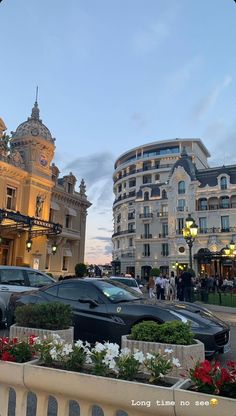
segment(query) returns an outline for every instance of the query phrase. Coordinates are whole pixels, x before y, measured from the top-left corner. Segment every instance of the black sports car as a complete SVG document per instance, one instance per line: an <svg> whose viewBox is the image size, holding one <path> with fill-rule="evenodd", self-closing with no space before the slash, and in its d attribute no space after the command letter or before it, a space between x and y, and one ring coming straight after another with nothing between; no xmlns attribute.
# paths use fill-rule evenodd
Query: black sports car
<svg viewBox="0 0 236 416"><path fill-rule="evenodd" d="M35 291L12 295L10 303L10 308L13 314L16 307L22 305L30 303L42 303L55 301L59 301L71 305L73 312L75 335L75 339L81 339L91 342L108 340L112 342L120 343L122 335L129 333L133 325L144 320L153 320L159 323L175 320L180 320L184 322L190 322L197 339L201 340L205 345L206 355L211 356L217 352L222 353L229 350L229 328L227 324L217 318L210 312L206 309L198 305L189 303L175 301L171 302L146 299L135 291L125 286L120 283L111 281L107 279L98 279L88 278L86 279L75 279L65 280Z"/></svg>

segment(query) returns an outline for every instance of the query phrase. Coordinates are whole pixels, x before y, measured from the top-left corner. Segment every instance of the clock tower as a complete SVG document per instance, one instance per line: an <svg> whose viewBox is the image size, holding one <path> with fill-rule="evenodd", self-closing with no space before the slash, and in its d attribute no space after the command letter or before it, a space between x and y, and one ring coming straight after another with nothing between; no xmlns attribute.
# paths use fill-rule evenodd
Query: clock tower
<svg viewBox="0 0 236 416"><path fill-rule="evenodd" d="M36 100L34 106L32 109L31 116L24 122L18 126L15 132L12 132L11 147L12 151L18 152L23 160L25 166L25 170L32 174L41 176L45 178L47 177L51 179L51 162L53 158L55 150L55 139L53 139L49 129L44 125L39 117L39 112L38 103Z"/></svg>

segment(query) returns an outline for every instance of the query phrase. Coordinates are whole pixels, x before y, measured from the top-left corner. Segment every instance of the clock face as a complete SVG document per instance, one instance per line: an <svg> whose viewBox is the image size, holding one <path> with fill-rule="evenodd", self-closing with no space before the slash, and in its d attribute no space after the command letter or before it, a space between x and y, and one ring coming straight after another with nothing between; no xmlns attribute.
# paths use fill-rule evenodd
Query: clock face
<svg viewBox="0 0 236 416"><path fill-rule="evenodd" d="M46 167L48 163L47 159L45 155L40 155L39 161L41 166Z"/></svg>
<svg viewBox="0 0 236 416"><path fill-rule="evenodd" d="M37 128L33 128L31 131L31 133L33 136L37 136L39 133L38 129Z"/></svg>

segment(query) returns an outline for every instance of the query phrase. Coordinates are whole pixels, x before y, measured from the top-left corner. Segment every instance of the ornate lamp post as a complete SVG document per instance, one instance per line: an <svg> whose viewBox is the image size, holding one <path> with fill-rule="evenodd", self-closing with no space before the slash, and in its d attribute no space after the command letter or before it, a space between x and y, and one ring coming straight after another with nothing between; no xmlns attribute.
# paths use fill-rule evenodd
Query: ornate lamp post
<svg viewBox="0 0 236 416"><path fill-rule="evenodd" d="M187 217L185 222L185 226L182 231L183 235L184 238L189 248L189 261L190 269L192 269L192 250L193 244L198 232L198 227L195 222L195 221L188 213L188 217Z"/></svg>

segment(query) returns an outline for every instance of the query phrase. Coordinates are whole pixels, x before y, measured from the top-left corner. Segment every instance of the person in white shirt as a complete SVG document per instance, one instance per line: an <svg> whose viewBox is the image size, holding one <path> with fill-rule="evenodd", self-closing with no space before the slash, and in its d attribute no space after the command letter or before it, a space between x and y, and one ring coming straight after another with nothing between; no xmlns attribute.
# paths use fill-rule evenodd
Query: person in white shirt
<svg viewBox="0 0 236 416"><path fill-rule="evenodd" d="M166 279L160 274L161 275L157 277L155 281L156 287L156 291L157 299L161 298L161 300L165 300L165 291Z"/></svg>

